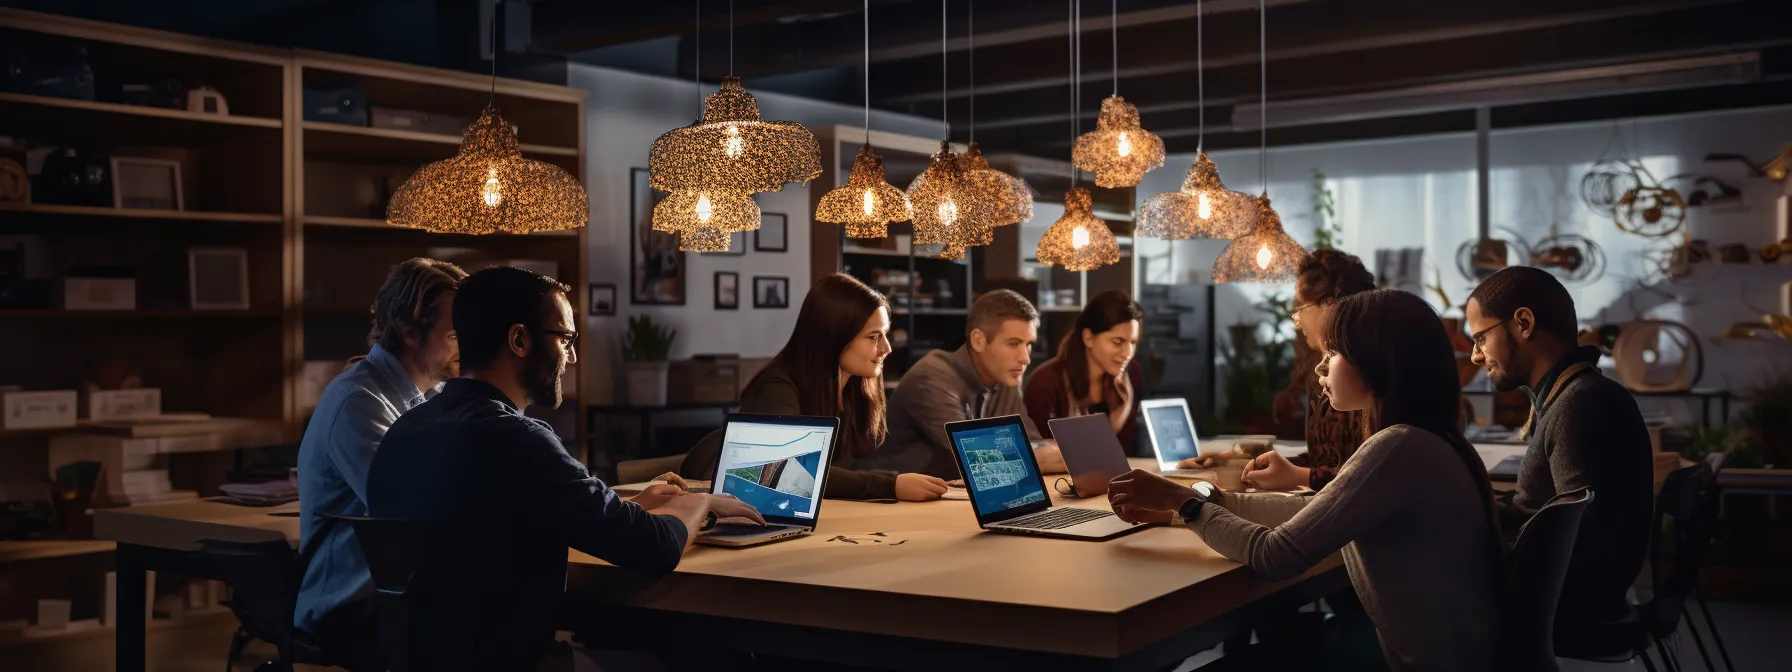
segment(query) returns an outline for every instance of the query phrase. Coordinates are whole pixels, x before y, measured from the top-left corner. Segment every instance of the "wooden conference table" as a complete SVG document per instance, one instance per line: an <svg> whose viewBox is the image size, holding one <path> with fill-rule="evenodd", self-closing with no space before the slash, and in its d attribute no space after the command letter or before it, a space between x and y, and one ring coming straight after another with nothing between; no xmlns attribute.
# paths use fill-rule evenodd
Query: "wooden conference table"
<svg viewBox="0 0 1792 672"><path fill-rule="evenodd" d="M577 551L570 551L566 627L594 633L598 644L621 642L664 650L695 651L697 643L725 649L893 669L1000 666L1065 669L1165 669L1246 629L1261 616L1307 604L1348 584L1336 554L1295 579L1269 583L1213 551L1186 529L1153 528L1102 543L981 534L967 500L893 504L830 500L823 503L816 535L748 549L692 548L675 572L663 576L616 568ZM117 671L134 672L145 668L145 571L188 572L201 539L298 542L297 503L265 509L198 501L96 511L96 537L117 541ZM1524 446L1478 446L1488 465ZM1105 498L1065 499L1053 496L1060 505L1106 508ZM1135 466L1150 468L1152 460L1134 459Z"/></svg>

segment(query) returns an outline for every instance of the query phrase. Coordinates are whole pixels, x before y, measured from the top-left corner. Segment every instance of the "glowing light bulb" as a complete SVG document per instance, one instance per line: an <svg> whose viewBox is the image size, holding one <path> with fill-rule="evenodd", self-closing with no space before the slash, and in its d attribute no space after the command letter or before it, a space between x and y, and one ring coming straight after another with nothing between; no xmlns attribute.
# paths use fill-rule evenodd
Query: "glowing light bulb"
<svg viewBox="0 0 1792 672"><path fill-rule="evenodd" d="M695 212L699 222L706 223L713 217L714 209L712 204L706 193L700 193L699 199L695 207Z"/></svg>
<svg viewBox="0 0 1792 672"><path fill-rule="evenodd" d="M1204 191L1199 194L1198 201L1198 208L1197 213L1199 218L1204 219L1210 219L1212 215L1212 207L1208 193Z"/></svg>
<svg viewBox="0 0 1792 672"><path fill-rule="evenodd" d="M724 142L725 152L729 158L738 158L744 151L744 138L740 136L740 132L738 126L731 124L725 128L727 137Z"/></svg>
<svg viewBox="0 0 1792 672"><path fill-rule="evenodd" d="M1084 226L1077 226L1072 233L1072 248L1079 250L1085 248L1090 244L1090 234Z"/></svg>
<svg viewBox="0 0 1792 672"><path fill-rule="evenodd" d="M863 213L868 217L874 214L875 206L873 191L868 188L863 193L862 201Z"/></svg>
<svg viewBox="0 0 1792 672"><path fill-rule="evenodd" d="M488 174L488 178L484 183L480 191L482 200L485 205L489 207L496 207L502 203L502 186L496 174L496 170L492 169Z"/></svg>
<svg viewBox="0 0 1792 672"><path fill-rule="evenodd" d="M1128 137L1126 132L1121 132L1119 136L1117 149L1119 157L1128 157L1132 150L1132 145Z"/></svg>
<svg viewBox="0 0 1792 672"><path fill-rule="evenodd" d="M940 203L937 209L937 215L942 226L946 227L950 227L954 225L959 214L958 207L954 201L948 198Z"/></svg>
<svg viewBox="0 0 1792 672"><path fill-rule="evenodd" d="M1260 248L1256 255L1256 262L1260 269L1266 270L1269 268L1273 255L1267 244L1263 244Z"/></svg>

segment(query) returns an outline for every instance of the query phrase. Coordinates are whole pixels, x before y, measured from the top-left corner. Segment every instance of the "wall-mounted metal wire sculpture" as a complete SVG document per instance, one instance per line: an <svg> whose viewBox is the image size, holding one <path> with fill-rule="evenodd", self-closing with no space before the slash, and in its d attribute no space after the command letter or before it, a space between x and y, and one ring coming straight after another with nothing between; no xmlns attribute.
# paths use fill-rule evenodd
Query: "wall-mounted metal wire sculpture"
<svg viewBox="0 0 1792 672"><path fill-rule="evenodd" d="M1531 264L1531 246L1524 238L1511 230L1501 227L1495 237L1465 240L1459 247L1455 255L1458 269L1464 278L1472 282L1479 282L1498 270L1510 266Z"/></svg>

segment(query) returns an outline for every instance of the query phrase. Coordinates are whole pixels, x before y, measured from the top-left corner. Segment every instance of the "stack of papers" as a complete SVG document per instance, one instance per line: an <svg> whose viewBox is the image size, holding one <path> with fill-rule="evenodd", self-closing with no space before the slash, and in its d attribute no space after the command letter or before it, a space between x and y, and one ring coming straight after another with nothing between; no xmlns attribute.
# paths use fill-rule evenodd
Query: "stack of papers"
<svg viewBox="0 0 1792 672"><path fill-rule="evenodd" d="M290 481L270 481L261 483L229 483L219 487L227 495L247 504L274 504L290 502L298 500L298 490Z"/></svg>

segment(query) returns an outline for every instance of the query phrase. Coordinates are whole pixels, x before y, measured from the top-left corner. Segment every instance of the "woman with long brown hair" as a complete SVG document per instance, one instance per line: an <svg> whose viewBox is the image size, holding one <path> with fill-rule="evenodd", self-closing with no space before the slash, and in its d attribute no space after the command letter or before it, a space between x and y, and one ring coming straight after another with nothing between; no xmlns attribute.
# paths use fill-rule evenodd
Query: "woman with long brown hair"
<svg viewBox="0 0 1792 672"><path fill-rule="evenodd" d="M1060 343L1057 355L1034 371L1026 385L1023 396L1028 415L1043 437L1052 438L1048 420L1099 413L1107 416L1122 446L1131 451L1136 437L1135 411L1143 376L1132 360L1137 351L1142 329L1142 309L1123 291L1111 290L1092 297L1078 317L1073 328Z"/></svg>
<svg viewBox="0 0 1792 672"><path fill-rule="evenodd" d="M1266 580L1295 577L1342 548L1349 576L1379 634L1385 660L1391 669L1490 670L1496 660L1500 597L1505 586L1503 549L1494 515L1494 501L1483 464L1461 432L1455 358L1446 330L1429 304L1413 294L1385 288L1351 296L1336 303L1326 334L1324 357L1316 369L1323 392L1338 411L1363 411L1366 439L1325 490L1308 497L1219 493L1203 484L1191 489L1140 470L1121 476L1110 485L1110 503L1125 520L1183 523L1225 557L1245 563ZM1286 520L1271 528L1252 520Z"/></svg>
<svg viewBox="0 0 1792 672"><path fill-rule="evenodd" d="M839 442L827 475L825 497L840 499L896 499L916 502L938 498L948 490L944 480L927 475L852 469L854 462L872 454L886 436L883 362L892 349L886 337L891 325L888 302L883 296L849 275L835 274L816 280L804 300L792 333L784 348L754 377L741 394L740 412L749 414L832 416L840 420ZM706 437L693 449L680 470L685 477L706 478L713 475L722 440L720 430Z"/></svg>

